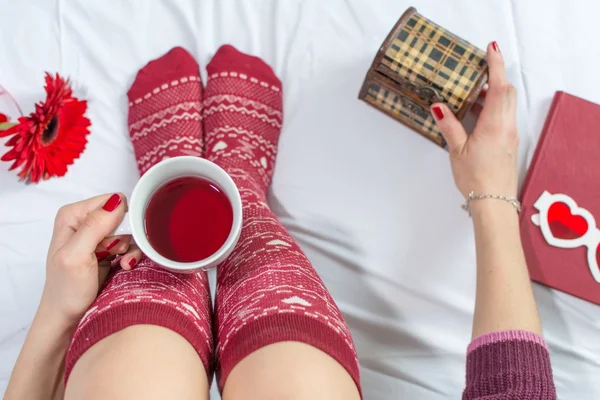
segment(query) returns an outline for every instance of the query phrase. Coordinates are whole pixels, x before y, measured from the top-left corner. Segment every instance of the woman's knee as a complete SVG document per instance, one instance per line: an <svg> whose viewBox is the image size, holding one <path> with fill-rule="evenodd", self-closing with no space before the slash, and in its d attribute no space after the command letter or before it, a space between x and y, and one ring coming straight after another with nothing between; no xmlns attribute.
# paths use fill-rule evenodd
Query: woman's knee
<svg viewBox="0 0 600 400"><path fill-rule="evenodd" d="M109 336L94 345L79 358L70 375L67 383L65 399L132 399L136 398L153 399L175 398L180 399L208 399L209 382L203 364L193 347L181 335L162 327L151 325L133 325Z"/></svg>
<svg viewBox="0 0 600 400"><path fill-rule="evenodd" d="M319 400L356 400L360 399L359 392L355 383L348 372L334 359L317 348L298 342L280 342L262 348L254 352L245 358L235 366L227 378L224 389L223 396L224 400L250 400L257 399L266 400L277 399L298 400L302 399Z"/></svg>

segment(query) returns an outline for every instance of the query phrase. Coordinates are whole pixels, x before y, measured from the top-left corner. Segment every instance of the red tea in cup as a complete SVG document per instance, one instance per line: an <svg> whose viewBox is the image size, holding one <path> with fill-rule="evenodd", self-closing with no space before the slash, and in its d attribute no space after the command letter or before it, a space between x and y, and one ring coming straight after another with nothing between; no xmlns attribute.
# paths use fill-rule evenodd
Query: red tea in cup
<svg viewBox="0 0 600 400"><path fill-rule="evenodd" d="M173 261L182 262L194 262L202 260L210 256L219 250L227 240L232 228L233 220L233 210L227 195L215 183L199 177L191 176L186 176L173 179L160 187L154 192L149 201L145 211L144 222L146 235L151 246L162 256Z"/></svg>

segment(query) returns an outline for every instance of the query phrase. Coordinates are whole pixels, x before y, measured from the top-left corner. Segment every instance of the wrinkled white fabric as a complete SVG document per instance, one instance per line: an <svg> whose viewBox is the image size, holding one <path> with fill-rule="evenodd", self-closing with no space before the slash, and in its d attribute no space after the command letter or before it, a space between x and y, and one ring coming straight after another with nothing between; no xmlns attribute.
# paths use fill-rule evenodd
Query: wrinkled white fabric
<svg viewBox="0 0 600 400"><path fill-rule="evenodd" d="M34 102L43 98L43 71L58 72L72 77L79 95L88 99L92 131L86 151L64 177L29 186L18 182L8 163L0 162L0 394L4 389L40 297L44 279L45 255L56 210L62 205L105 192L123 191L128 194L139 177L126 127L127 106L126 91L140 67L178 44L188 49L204 67L221 43L231 43L241 50L258 55L271 64L284 83L285 120L270 201L279 216L302 245L342 309L353 332L361 362L365 399L457 399L463 389L465 353L470 337L475 286L475 257L470 219L458 206L463 201L454 187L446 153L394 121L356 99L359 89L378 47L410 2L387 0L191 0L169 1L0 0L0 83L12 93L26 113L32 111ZM509 77L519 92L518 117L522 140L521 175L538 138L554 91L563 90L600 103L600 52L597 41L598 2L475 0L447 1L423 0L413 3L421 13L482 48L490 41L497 40L505 57ZM559 399L592 399L600 397L597 379L600 373L600 307L538 285L535 289L551 354Z"/></svg>

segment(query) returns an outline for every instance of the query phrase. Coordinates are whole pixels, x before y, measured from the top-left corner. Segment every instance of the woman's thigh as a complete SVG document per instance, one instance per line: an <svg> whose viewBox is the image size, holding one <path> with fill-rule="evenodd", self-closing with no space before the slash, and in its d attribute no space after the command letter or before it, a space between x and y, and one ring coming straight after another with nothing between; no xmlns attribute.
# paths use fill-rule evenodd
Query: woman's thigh
<svg viewBox="0 0 600 400"><path fill-rule="evenodd" d="M72 370L66 389L65 400L126 399L142 399L146 400L161 399L208 399L209 383L201 360L192 346L181 335L162 327L151 325L134 325L108 336L93 346L81 356Z"/></svg>
<svg viewBox="0 0 600 400"><path fill-rule="evenodd" d="M225 384L223 395L223 400L273 400L277 399L294 400L306 399L315 400L359 400L360 396L355 383L346 370L334 359L325 353L307 344L296 342L280 342L262 348L254 352L242 360L230 373Z"/></svg>

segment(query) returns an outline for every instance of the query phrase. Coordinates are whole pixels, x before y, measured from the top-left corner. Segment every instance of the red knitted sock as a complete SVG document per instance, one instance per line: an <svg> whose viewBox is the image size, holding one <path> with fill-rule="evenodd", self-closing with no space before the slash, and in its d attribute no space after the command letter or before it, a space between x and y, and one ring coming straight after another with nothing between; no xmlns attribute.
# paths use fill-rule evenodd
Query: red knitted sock
<svg viewBox="0 0 600 400"><path fill-rule="evenodd" d="M216 326L219 385L223 387L230 372L244 357L264 346L280 341L298 341L314 346L336 359L348 372L359 387L359 370L354 344L344 319L323 283L300 248L268 207L266 193L273 172L282 119L282 98L281 83L270 67L260 59L246 55L229 46L222 46L208 66L209 80L205 91L204 112L207 158L224 168L234 179L242 195L244 224L239 242L233 253L217 270Z"/></svg>
<svg viewBox="0 0 600 400"><path fill-rule="evenodd" d="M129 102L129 128L139 170L142 174L153 165L162 159L181 155L191 155L200 156L202 152L202 126L201 122L203 89L197 61L185 50L177 46L161 57L150 62L138 72L134 83L128 92Z"/></svg>
<svg viewBox="0 0 600 400"><path fill-rule="evenodd" d="M131 325L150 324L166 327L180 334L195 348L203 363L210 381L212 374L213 339L211 325L212 314L208 281L206 273L188 274L177 274L163 269L145 256L131 271L117 270L110 276L98 297L80 322L67 355L65 381L76 362L85 351L105 337ZM130 132L139 168L141 174L164 157L202 153L201 141L202 127L200 119L202 86L198 72L198 66L192 57L183 49L175 48L162 57L151 62L139 72L128 94L130 99L130 111L129 116Z"/></svg>

